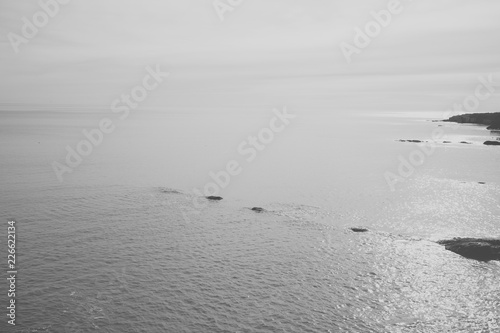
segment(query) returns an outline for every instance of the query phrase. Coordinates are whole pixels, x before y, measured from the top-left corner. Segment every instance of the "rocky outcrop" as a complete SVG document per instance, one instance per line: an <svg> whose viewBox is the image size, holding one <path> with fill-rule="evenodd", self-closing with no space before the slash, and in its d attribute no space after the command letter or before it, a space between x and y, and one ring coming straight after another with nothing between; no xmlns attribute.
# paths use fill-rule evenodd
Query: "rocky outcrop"
<svg viewBox="0 0 500 333"><path fill-rule="evenodd" d="M442 240L437 242L437 243L445 246L446 250L454 252L464 257L481 261L500 260L500 239L491 239L469 238L455 238L450 240Z"/></svg>
<svg viewBox="0 0 500 333"><path fill-rule="evenodd" d="M486 141L482 144L487 145L500 145L500 141Z"/></svg>
<svg viewBox="0 0 500 333"><path fill-rule="evenodd" d="M487 129L492 130L500 130L500 113L484 113L466 114L453 116L448 119L442 121L448 122L465 123L487 125Z"/></svg>

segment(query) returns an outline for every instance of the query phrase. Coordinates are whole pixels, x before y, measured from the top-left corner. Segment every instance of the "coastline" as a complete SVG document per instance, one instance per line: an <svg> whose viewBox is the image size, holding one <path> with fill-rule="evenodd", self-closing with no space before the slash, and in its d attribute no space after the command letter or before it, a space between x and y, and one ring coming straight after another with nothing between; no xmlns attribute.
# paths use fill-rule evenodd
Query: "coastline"
<svg viewBox="0 0 500 333"><path fill-rule="evenodd" d="M500 112L496 112L494 113L483 113L465 114L453 116L449 118L441 121L447 122L464 123L471 124L486 125L488 130L500 130Z"/></svg>

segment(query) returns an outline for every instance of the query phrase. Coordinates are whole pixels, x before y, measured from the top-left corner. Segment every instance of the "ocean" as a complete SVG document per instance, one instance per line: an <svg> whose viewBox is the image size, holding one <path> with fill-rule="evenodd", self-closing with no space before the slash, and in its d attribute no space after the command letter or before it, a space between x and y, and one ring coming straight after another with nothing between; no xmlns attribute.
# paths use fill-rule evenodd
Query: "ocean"
<svg viewBox="0 0 500 333"><path fill-rule="evenodd" d="M252 107L136 109L125 120L101 107L68 106L50 107L32 106L0 111L1 212L3 221L1 247L7 257L7 221L16 220L16 326L10 326L4 313L0 326L2 332L362 332L498 332L500 328L500 263L468 260L444 249L434 241L458 236L500 237L500 148L482 145L483 141L498 138L500 133L487 131L484 126L431 122L443 118L443 112L333 111L326 107L307 109L290 105L268 105ZM222 196L222 201L207 201L204 194ZM353 233L350 227L368 228L367 233ZM264 212L251 211L251 207L262 207ZM424 143L399 142L411 139ZM98 135L97 128L109 131Z"/></svg>

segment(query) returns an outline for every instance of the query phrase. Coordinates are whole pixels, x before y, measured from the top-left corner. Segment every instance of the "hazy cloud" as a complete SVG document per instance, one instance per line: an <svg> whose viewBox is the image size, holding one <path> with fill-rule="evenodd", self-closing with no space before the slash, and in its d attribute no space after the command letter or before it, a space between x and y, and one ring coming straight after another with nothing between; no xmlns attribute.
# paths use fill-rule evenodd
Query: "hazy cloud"
<svg viewBox="0 0 500 333"><path fill-rule="evenodd" d="M0 71L0 102L10 102L107 104L113 95L134 82L147 65L160 63L172 73L171 81L161 98L151 102L161 104L182 103L183 93L216 94L246 94L287 93L294 97L300 89L300 94L349 94L356 90L371 93L387 93L388 88L396 94L429 90L429 84L434 85L435 93L451 94L445 83L454 83L458 78L467 80L482 73L500 70L500 19L500 2L493 0L438 0L400 1L405 8L351 64L347 64L339 48L339 43L352 41L355 27L363 27L371 19L370 12L387 8L388 1L358 0L246 0L221 23L210 0L105 0L74 0L60 7L60 12L27 43L20 45L20 53L14 53L7 36L10 32L21 34L22 17L30 18L41 8L38 1L4 1L0 3Z"/></svg>

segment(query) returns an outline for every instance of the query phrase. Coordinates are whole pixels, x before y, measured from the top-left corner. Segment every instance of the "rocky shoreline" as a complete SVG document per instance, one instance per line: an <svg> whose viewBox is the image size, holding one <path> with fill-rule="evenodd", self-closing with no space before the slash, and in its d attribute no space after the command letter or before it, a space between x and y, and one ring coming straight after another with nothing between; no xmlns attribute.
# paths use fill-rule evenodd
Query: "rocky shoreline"
<svg viewBox="0 0 500 333"><path fill-rule="evenodd" d="M488 130L500 130L500 111L495 113L485 113L465 114L453 116L447 119L442 121L446 122L465 123L473 124L486 125Z"/></svg>
<svg viewBox="0 0 500 333"><path fill-rule="evenodd" d="M437 242L437 243L445 246L446 250L454 252L466 258L482 261L496 260L500 260L500 239L474 238L455 238L450 240L442 240Z"/></svg>

